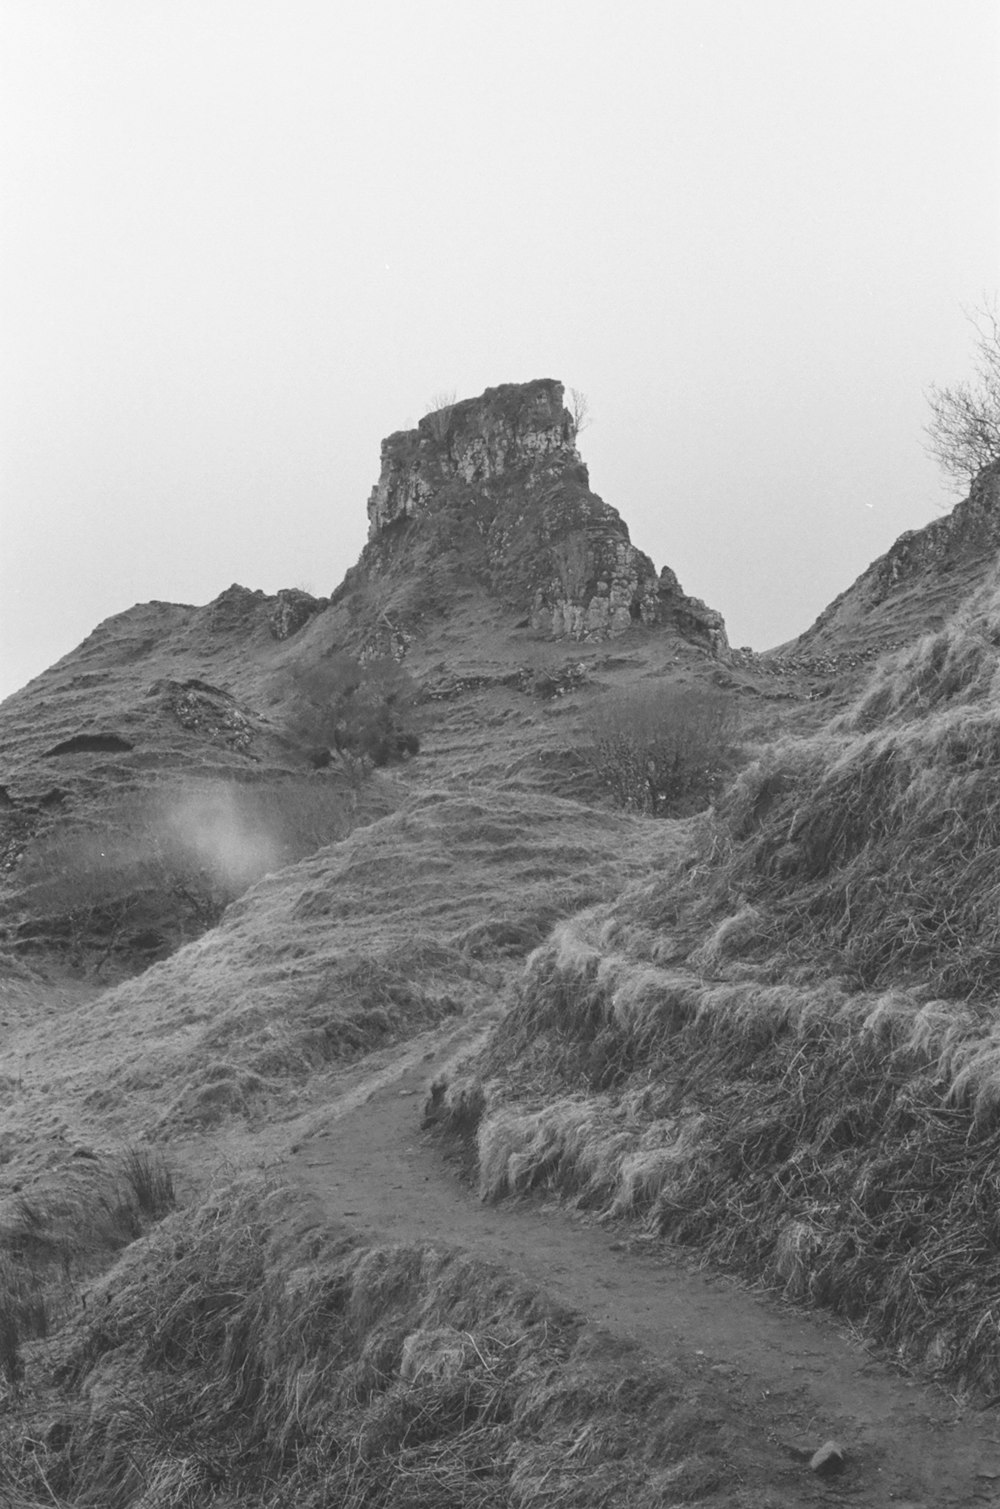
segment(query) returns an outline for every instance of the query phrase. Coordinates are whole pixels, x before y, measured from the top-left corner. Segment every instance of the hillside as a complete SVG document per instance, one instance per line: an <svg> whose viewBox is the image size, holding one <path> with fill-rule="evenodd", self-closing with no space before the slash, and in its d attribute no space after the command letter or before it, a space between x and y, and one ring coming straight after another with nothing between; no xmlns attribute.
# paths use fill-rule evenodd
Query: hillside
<svg viewBox="0 0 1000 1509"><path fill-rule="evenodd" d="M556 1186L576 1205L706 1251L720 1264L758 1275L793 1299L832 1306L903 1356L963 1389L994 1397L1000 1393L1000 1361L993 1310L996 1281L997 993L1000 977L996 914L999 599L994 585L975 595L945 627L883 663L853 706L811 736L778 740L750 764L660 877L644 877L616 898L560 925L528 962L516 1006L497 1024L473 1074L438 1089L434 1118L475 1139L475 1162L484 1199Z"/></svg>
<svg viewBox="0 0 1000 1509"><path fill-rule="evenodd" d="M0 863L7 880L3 914L10 943L104 961L112 972L156 960L204 929L253 879L398 806L412 782L392 775L396 754L422 742L418 779L520 779L543 791L593 796L579 759L581 716L603 689L666 674L701 680L719 673L726 646L723 621L633 546L618 513L591 492L559 383L539 382L493 389L384 442L381 475L369 501L370 539L357 566L327 599L289 589L272 597L234 585L205 607L141 604L102 623L81 646L0 706L0 740L4 753L0 801ZM364 755L374 728L386 732L385 770L372 775L324 747L360 728Z"/></svg>
<svg viewBox="0 0 1000 1509"><path fill-rule="evenodd" d="M902 542L776 658L731 651L722 620L635 547L618 512L592 492L559 384L544 379L450 405L384 442L362 559L327 597L231 588L206 607L145 603L106 621L77 649L1 706L3 866L0 1040L0 1499L14 1508L252 1506L732 1505L776 1509L848 1495L859 1504L988 1502L1000 1461L987 1404L1000 1394L996 1325L995 855L998 602L993 588L995 476L986 473L953 516ZM590 751L600 731L649 707L691 709L715 698L730 708L742 769L692 816L657 818L617 807ZM904 1365L952 1391L935 1395L893 1370ZM919 598L947 621L920 638ZM848 1337L805 1313L819 1307L850 1322Z"/></svg>
<svg viewBox="0 0 1000 1509"><path fill-rule="evenodd" d="M792 641L771 652L770 658L795 664L829 661L833 668L847 669L852 660L871 659L943 627L971 593L988 582L994 573L1000 540L1000 464L985 468L972 484L969 496L944 515L923 528L903 533L886 553L875 560L857 580L824 609L812 626Z"/></svg>

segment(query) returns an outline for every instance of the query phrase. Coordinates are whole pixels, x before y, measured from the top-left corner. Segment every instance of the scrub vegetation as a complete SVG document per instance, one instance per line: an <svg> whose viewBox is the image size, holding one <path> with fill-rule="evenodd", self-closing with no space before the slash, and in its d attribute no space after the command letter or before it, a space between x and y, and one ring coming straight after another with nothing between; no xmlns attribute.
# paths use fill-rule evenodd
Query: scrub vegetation
<svg viewBox="0 0 1000 1509"><path fill-rule="evenodd" d="M296 699L288 718L288 729L295 742L305 748L316 767L326 767L335 752L378 768L418 754L420 742L416 726L417 689L410 675L390 656L361 661L342 652L297 668L290 674Z"/></svg>
<svg viewBox="0 0 1000 1509"><path fill-rule="evenodd" d="M606 696L596 707L592 715L589 760L596 777L621 808L663 818L688 815L706 807L738 765L741 751L741 713L733 695L708 687L680 687L666 680Z"/></svg>

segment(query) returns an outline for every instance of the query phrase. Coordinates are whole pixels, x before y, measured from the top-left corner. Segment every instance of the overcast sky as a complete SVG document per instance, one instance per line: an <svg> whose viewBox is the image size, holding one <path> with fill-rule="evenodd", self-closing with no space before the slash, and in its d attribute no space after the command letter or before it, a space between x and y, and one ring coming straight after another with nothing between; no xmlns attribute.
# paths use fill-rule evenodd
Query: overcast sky
<svg viewBox="0 0 1000 1509"><path fill-rule="evenodd" d="M359 554L383 435L415 423L440 390L470 396L498 383L552 376L588 393L594 420L579 441L595 489L625 516L634 542L725 615L733 643L767 648L797 633L904 529L920 527L955 500L922 450L926 386L967 375L972 345L963 313L1000 285L1000 8L990 0L277 0L0 0L1 695L13 690L77 644L104 617L147 599L205 603L230 584L330 592Z"/></svg>

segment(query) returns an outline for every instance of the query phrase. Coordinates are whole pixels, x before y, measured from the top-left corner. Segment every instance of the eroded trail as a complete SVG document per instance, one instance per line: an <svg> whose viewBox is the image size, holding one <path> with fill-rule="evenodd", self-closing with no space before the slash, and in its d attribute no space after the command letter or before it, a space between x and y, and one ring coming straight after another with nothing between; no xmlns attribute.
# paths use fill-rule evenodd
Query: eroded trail
<svg viewBox="0 0 1000 1509"><path fill-rule="evenodd" d="M765 1473L772 1463L781 1504L790 1503L787 1488L798 1480L801 1502L816 1493L868 1504L939 1505L1000 1504L1000 1421L996 1412L963 1411L948 1397L914 1382L873 1358L831 1319L789 1310L723 1279L704 1275L670 1249L575 1219L555 1206L534 1202L485 1206L455 1175L431 1138L420 1130L422 1099L429 1077L470 1028L436 1033L411 1045L401 1061L343 1076L335 1100L300 1121L284 1154L272 1143L283 1174L308 1188L331 1218L342 1218L372 1240L455 1244L521 1275L607 1332L639 1343L650 1356L719 1382L718 1398L735 1450ZM834 1436L848 1449L851 1466L846 1476L822 1486L796 1458L796 1448L819 1444Z"/></svg>

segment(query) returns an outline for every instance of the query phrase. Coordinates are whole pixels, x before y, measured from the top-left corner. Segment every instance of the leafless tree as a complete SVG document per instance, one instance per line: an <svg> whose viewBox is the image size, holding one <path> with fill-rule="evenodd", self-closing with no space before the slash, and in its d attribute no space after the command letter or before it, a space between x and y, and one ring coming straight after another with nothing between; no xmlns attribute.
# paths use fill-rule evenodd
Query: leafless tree
<svg viewBox="0 0 1000 1509"><path fill-rule="evenodd" d="M976 333L975 346L976 367L974 379L948 387L932 386L927 394L932 417L926 427L927 451L962 490L983 467L1000 458L1000 318L995 298L967 316Z"/></svg>
<svg viewBox="0 0 1000 1509"><path fill-rule="evenodd" d="M591 412L587 395L580 390L572 387L569 391L570 402L569 407L574 423L575 430L577 435L592 422Z"/></svg>
<svg viewBox="0 0 1000 1509"><path fill-rule="evenodd" d="M451 431L454 409L456 402L456 393L453 389L449 391L440 391L432 395L429 401L429 411L426 418L432 434L441 443L446 442Z"/></svg>

